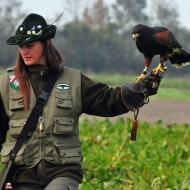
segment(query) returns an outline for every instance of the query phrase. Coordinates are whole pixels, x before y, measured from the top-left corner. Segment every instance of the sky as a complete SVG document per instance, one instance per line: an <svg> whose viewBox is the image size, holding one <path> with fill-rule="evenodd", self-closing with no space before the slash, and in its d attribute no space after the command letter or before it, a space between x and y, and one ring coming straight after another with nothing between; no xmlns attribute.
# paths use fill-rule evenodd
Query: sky
<svg viewBox="0 0 190 190"><path fill-rule="evenodd" d="M65 12L64 13L59 22L65 23L69 21L75 13L70 9L71 5L72 0L22 0L22 10L31 13L31 12L39 14L43 16L49 24L54 21L53 20L53 19L63 12ZM184 26L188 29L190 30L190 21L189 23L190 17L190 4L188 0L175 0L175 3L178 8L178 10L180 17L179 22L180 20L180 26ZM79 0L75 2L78 2L75 9L82 10L84 9L82 8L93 4L94 0ZM151 9L152 5L155 0L147 0L148 4L147 13L151 15ZM111 5L116 1L114 0L104 0L104 1L107 5Z"/></svg>

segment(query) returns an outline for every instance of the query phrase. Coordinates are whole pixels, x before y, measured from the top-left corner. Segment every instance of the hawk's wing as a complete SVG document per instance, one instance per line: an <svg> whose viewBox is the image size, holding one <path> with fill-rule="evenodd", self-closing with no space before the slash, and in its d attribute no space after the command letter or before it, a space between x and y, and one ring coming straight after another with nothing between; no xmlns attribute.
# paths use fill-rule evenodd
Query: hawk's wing
<svg viewBox="0 0 190 190"><path fill-rule="evenodd" d="M156 39L158 43L168 48L172 49L174 47L182 48L182 47L179 43L175 38L171 31L170 31L166 29L167 30L157 32L156 35Z"/></svg>

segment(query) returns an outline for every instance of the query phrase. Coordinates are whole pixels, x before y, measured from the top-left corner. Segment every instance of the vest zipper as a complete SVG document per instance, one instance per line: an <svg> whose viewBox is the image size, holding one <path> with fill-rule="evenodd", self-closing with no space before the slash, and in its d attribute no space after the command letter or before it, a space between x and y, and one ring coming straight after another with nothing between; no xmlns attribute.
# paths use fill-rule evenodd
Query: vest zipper
<svg viewBox="0 0 190 190"><path fill-rule="evenodd" d="M39 93L41 93L42 89L42 79L44 72L44 70L41 70L40 74L39 87ZM43 132L43 127L44 117L43 119L42 114L39 118L40 125L39 126L39 131L42 132ZM43 110L42 109L42 111L43 111Z"/></svg>
<svg viewBox="0 0 190 190"><path fill-rule="evenodd" d="M39 124L40 122L39 127L39 131L42 132L43 132L43 125L44 119L41 115L39 118Z"/></svg>

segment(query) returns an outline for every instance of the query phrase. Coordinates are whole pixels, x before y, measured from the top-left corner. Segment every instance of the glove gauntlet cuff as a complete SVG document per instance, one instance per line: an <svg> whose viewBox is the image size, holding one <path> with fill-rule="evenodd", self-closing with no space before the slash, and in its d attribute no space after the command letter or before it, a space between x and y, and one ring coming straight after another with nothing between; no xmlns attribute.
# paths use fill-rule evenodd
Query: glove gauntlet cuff
<svg viewBox="0 0 190 190"><path fill-rule="evenodd" d="M126 83L122 85L121 92L121 96L124 104L127 108L130 111L134 111L143 106L145 102L147 97L146 98L143 92L143 89L137 89L139 90L132 88L133 84L133 82L130 83Z"/></svg>

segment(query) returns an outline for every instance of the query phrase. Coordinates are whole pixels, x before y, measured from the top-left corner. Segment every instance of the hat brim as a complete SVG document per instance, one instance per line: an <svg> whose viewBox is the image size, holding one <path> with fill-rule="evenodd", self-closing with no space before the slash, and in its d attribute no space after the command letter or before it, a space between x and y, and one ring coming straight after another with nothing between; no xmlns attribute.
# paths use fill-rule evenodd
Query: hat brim
<svg viewBox="0 0 190 190"><path fill-rule="evenodd" d="M6 44L11 45L19 45L32 42L37 41L39 41L47 39L51 39L55 37L57 27L55 25L51 25L48 29L49 32L43 35L38 35L34 36L34 34L32 37L28 35L29 36L25 39L22 39L22 37L20 41L15 41L14 39L15 35L6 40Z"/></svg>

